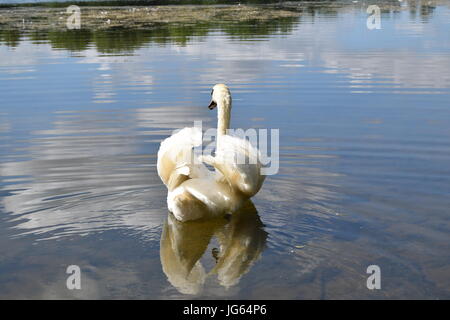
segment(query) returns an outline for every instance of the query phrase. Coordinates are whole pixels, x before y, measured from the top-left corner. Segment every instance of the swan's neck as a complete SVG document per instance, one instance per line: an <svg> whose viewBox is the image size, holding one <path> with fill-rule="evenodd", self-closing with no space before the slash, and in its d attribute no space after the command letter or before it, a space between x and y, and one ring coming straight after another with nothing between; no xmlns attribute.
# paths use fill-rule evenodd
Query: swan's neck
<svg viewBox="0 0 450 320"><path fill-rule="evenodd" d="M217 137L217 144L216 149L220 149L220 143L221 137L227 133L227 129L231 128L230 127L231 105L231 98L229 99L225 99L220 103L219 103L217 107L218 111Z"/></svg>

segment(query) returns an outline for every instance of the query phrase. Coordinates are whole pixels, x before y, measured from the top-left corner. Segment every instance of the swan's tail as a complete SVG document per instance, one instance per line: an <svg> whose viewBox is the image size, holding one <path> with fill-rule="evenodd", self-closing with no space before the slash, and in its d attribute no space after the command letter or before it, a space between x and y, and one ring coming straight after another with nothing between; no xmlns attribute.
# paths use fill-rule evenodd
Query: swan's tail
<svg viewBox="0 0 450 320"><path fill-rule="evenodd" d="M188 179L201 176L205 174L206 167L200 163L196 163L193 148L202 144L202 133L200 129L195 127L190 128L184 128L163 141L162 141L158 152L157 169L159 175L161 179L170 191L172 191L182 183Z"/></svg>

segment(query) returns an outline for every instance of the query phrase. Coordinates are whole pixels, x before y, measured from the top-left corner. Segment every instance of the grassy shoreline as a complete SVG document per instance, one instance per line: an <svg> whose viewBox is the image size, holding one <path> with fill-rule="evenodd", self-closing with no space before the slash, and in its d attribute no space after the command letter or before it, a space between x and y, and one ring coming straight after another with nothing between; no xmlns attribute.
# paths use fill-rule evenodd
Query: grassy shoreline
<svg viewBox="0 0 450 320"><path fill-rule="evenodd" d="M281 1L273 0L114 0L104 0L92 1L94 0L81 1L73 0L75 1L66 0L68 1L57 2L53 1L37 2L6 4L0 4L0 8L22 8L33 7L56 8L66 7L70 5L76 5L82 7L106 7L113 6L111 7L124 6L154 6L177 5L217 5L248 4L271 4L278 3ZM290 0L294 2L300 1L305 2L309 2L306 0ZM310 1L318 1L316 0L309 0Z"/></svg>
<svg viewBox="0 0 450 320"><path fill-rule="evenodd" d="M137 7L133 6L83 7L81 13L81 28L90 30L123 29L147 29L169 24L193 24L217 22L237 22L250 21L255 24L259 21L268 21L286 18L296 18L302 13L291 9L278 8L267 6L242 5L214 6L202 6L194 5L172 6ZM69 15L63 8L55 8L35 7L33 8L22 8L0 9L0 29L7 30L36 31L67 30L66 22Z"/></svg>
<svg viewBox="0 0 450 320"><path fill-rule="evenodd" d="M92 1L83 2L81 13L81 28L90 30L125 29L147 29L169 24L188 24L230 22L236 23L243 22L254 24L288 18L295 18L312 13L337 15L339 11L348 9L352 10L357 6L362 12L366 10L367 3L341 0L322 1L318 0L308 1L299 1L273 2L265 0L250 0L258 2L253 4L234 4L229 1L227 5L205 5L205 2L218 4L222 0L198 0L204 5L192 4L186 4L197 0L173 0L165 1L165 5L147 5L162 2L158 0L146 0L112 1L111 0L95 2L96 6L91 6ZM68 4L79 3L75 2L59 2L57 7L42 6L43 3L36 3L32 6L0 7L0 30L40 31L59 30L67 30L66 22L69 16L65 9ZM387 13L391 11L408 10L407 6L403 6L396 0L380 0L379 4L383 13ZM442 0L430 0L430 9ZM169 5L175 1L178 5ZM114 3L114 6L104 4L108 3ZM142 4L136 7L136 3Z"/></svg>

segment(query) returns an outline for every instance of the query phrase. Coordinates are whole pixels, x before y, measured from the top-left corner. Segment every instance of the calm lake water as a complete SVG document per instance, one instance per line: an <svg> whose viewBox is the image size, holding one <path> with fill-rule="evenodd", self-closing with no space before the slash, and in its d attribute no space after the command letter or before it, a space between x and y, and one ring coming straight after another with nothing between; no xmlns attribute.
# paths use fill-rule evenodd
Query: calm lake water
<svg viewBox="0 0 450 320"><path fill-rule="evenodd" d="M450 7L445 2L403 1L394 9L383 11L381 30L367 30L364 5L309 8L298 18L279 19L261 23L216 22L173 26L150 30L84 31L33 33L0 30L0 298L136 298L169 299L201 298L272 299L315 299L450 298ZM202 120L204 128L215 127L216 113L207 109L212 85L222 82L229 84L233 95L232 128L272 128L280 130L280 171L267 179L262 189L242 214L226 220L180 224L168 216L165 187L156 173L156 154L160 141L177 128L192 126L195 120ZM77 264L81 269L81 290L66 289L66 267ZM381 290L367 290L367 269L371 264L381 267ZM222 243L222 251L234 249L219 274L210 273L216 264L215 253ZM189 276L182 274L188 265L193 270Z"/></svg>

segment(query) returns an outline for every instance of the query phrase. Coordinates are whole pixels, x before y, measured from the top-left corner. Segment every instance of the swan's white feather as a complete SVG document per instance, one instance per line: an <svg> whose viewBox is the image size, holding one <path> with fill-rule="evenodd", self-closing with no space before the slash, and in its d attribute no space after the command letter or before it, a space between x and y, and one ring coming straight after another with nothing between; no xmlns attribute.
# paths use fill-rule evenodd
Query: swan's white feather
<svg viewBox="0 0 450 320"><path fill-rule="evenodd" d="M182 129L163 141L158 152L157 170L160 177L169 190L167 200L168 208L179 221L193 220L205 217L234 212L239 209L243 202L257 193L261 187L265 177L261 172L260 153L248 140L224 134L224 129L228 127L231 105L231 98L228 88L222 84L214 86L213 93L213 99L221 101L218 105L219 113L217 145L216 156L201 156L197 159L193 149L202 144L202 133L200 129L195 127ZM209 171L202 161L216 168L216 172Z"/></svg>
<svg viewBox="0 0 450 320"><path fill-rule="evenodd" d="M168 208L179 221L195 220L199 218L227 213L231 213L239 208L243 201L249 198L258 192L264 179L260 172L259 152L247 140L227 135L221 137L221 148L215 157L210 156L200 157L200 160L213 166L218 170L220 174L215 174L207 169L203 163L194 164L192 160L194 156L193 147L200 145L201 141L201 131L197 128L185 128L162 142L158 155L158 162L157 166L159 175L169 189L167 200Z"/></svg>
<svg viewBox="0 0 450 320"><path fill-rule="evenodd" d="M198 161L194 162L195 156L193 150L194 147L202 145L202 133L200 129L196 127L191 127L180 130L171 136L162 141L158 153L157 167L158 175L170 191L173 190L188 179L204 177L209 174L208 170L203 164Z"/></svg>
<svg viewBox="0 0 450 320"><path fill-rule="evenodd" d="M260 156L259 152L248 140L233 136L227 135L221 136L221 148L217 150L217 154L214 158L210 157L205 159L205 162L213 166L222 173L224 179L235 189L240 191L247 197L253 197L260 189L264 180L265 176L260 174L261 169Z"/></svg>

